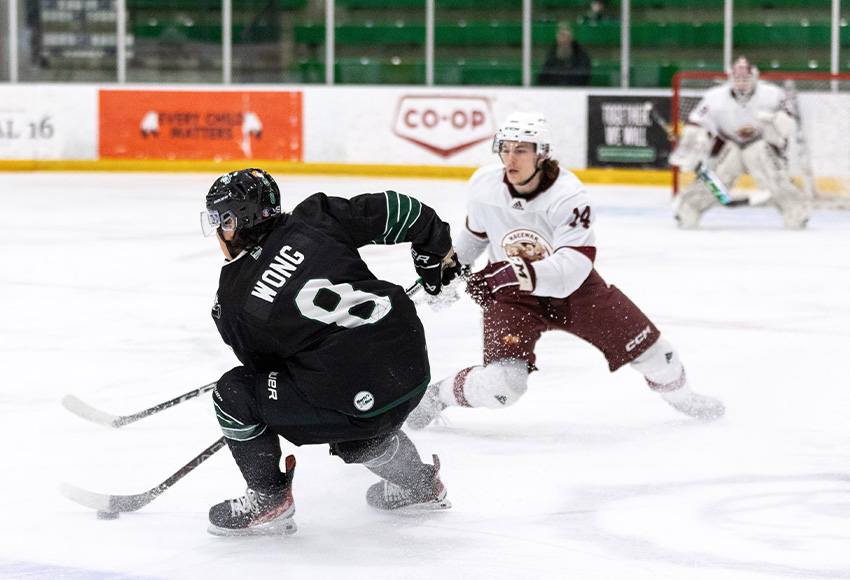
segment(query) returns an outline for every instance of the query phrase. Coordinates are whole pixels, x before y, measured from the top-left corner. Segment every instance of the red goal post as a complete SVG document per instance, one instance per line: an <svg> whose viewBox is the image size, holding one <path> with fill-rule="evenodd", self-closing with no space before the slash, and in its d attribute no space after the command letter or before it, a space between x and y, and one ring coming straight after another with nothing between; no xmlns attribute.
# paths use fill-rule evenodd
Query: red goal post
<svg viewBox="0 0 850 580"><path fill-rule="evenodd" d="M789 142L788 155L791 172L798 184L812 195L817 205L850 209L850 74L839 74L804 72L760 72L759 80L774 83L786 90L789 106L797 117L797 129ZM706 90L725 82L729 79L725 72L679 71L674 75L672 83L671 124L674 148L689 114ZM693 174L680 172L673 166L673 195L695 178ZM740 191L742 197L746 195L746 190L755 190L755 184L748 176L744 176L736 183L734 192Z"/></svg>

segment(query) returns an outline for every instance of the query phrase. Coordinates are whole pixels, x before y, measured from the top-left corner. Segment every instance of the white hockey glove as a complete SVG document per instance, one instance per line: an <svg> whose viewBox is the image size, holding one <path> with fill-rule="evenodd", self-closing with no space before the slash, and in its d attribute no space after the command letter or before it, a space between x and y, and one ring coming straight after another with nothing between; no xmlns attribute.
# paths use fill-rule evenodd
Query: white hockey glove
<svg viewBox="0 0 850 580"><path fill-rule="evenodd" d="M669 158L669 165L678 167L684 171L694 171L702 161L708 151L710 144L710 140L708 132L704 129L695 125L689 124L684 126L682 133L675 150L671 154Z"/></svg>
<svg viewBox="0 0 850 580"><path fill-rule="evenodd" d="M788 139L793 133L796 128L796 123L793 117L783 110L772 112L764 111L757 114L758 118L762 123L763 138L769 144L781 149L785 147Z"/></svg>

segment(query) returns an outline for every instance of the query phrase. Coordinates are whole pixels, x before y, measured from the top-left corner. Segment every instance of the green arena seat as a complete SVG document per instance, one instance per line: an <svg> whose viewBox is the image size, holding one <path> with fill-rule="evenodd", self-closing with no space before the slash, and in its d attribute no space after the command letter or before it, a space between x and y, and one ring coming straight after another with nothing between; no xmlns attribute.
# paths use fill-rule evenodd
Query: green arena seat
<svg viewBox="0 0 850 580"><path fill-rule="evenodd" d="M736 47L800 46L819 46L828 47L830 43L831 31L829 24L812 24L805 26L798 23L765 24L759 23L739 23L734 26L733 33L733 40Z"/></svg>
<svg viewBox="0 0 850 580"><path fill-rule="evenodd" d="M128 11L141 10L157 10L166 13L172 13L176 10L201 11L214 11L221 12L222 0L127 0L127 7ZM232 0L232 9L236 12L244 10L259 9L266 8L268 0ZM293 10L302 9L307 6L307 0L274 0L274 5L281 10Z"/></svg>

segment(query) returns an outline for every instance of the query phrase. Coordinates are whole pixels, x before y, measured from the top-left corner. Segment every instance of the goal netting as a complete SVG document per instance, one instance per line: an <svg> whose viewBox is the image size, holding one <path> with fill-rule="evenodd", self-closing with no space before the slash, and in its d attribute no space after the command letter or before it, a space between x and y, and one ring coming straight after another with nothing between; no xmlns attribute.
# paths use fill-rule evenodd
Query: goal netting
<svg viewBox="0 0 850 580"><path fill-rule="evenodd" d="M850 74L759 72L759 79L776 84L786 90L790 106L798 117L798 128L790 140L787 153L792 174L799 185L813 197L816 207L850 209ZM728 80L726 73L681 71L674 76L671 114L673 134L677 140L690 113L706 90ZM674 194L695 178L693 173L678 172L674 167L673 176ZM743 198L756 187L750 176L742 176L731 193L740 193Z"/></svg>

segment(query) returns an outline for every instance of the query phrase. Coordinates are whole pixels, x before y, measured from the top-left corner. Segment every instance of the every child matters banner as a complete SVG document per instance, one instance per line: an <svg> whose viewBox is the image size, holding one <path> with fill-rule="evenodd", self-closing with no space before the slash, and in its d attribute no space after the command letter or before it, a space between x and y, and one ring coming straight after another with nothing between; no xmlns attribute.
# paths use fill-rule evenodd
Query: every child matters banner
<svg viewBox="0 0 850 580"><path fill-rule="evenodd" d="M99 154L101 159L151 159L214 160L253 159L291 161L303 161L302 93L298 91L233 91L101 90L99 96Z"/></svg>

